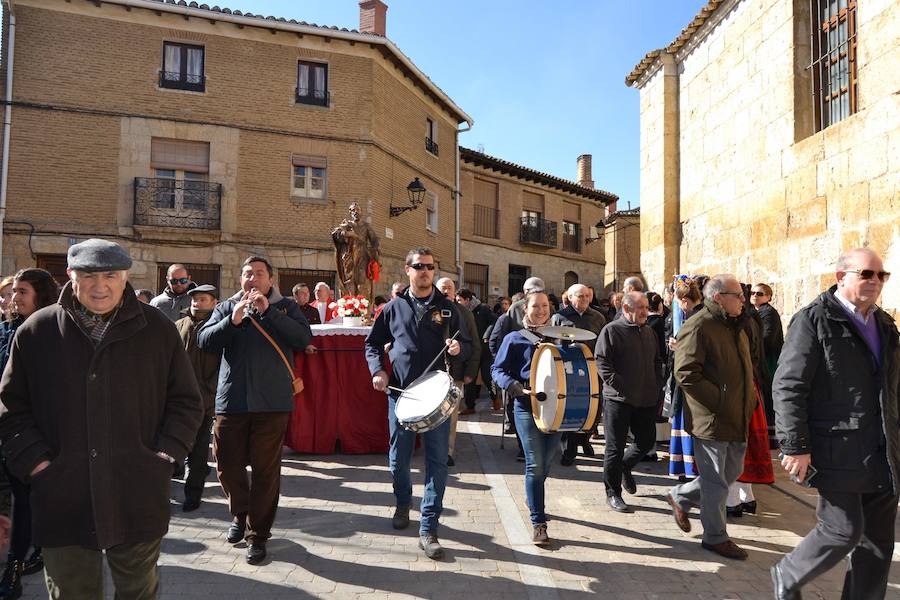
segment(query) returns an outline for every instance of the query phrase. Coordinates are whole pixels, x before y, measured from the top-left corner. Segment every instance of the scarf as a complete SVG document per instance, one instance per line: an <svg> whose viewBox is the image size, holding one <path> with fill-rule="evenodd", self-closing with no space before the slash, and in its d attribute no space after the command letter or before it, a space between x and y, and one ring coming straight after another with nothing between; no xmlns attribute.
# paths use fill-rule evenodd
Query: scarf
<svg viewBox="0 0 900 600"><path fill-rule="evenodd" d="M113 311L104 315L93 313L73 298L74 305L76 313L85 331L96 348L99 344L105 335L118 312L122 304L122 299Z"/></svg>

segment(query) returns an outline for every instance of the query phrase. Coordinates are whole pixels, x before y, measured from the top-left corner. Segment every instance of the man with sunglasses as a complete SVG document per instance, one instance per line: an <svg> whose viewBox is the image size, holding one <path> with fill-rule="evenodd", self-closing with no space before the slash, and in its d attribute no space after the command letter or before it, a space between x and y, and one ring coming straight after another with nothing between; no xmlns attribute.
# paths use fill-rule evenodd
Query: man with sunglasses
<svg viewBox="0 0 900 600"><path fill-rule="evenodd" d="M393 529L404 529L410 525L409 515L412 498L412 485L410 471L416 433L402 427L396 419L395 408L399 396L398 389L404 389L424 373L432 359L443 351L461 361L467 360L472 351L472 340L453 300L444 296L434 285L435 265L434 256L429 248L419 247L407 253L405 270L410 285L385 307L378 316L366 341L366 355L374 389L378 391L388 391L389 408L388 415L390 435L389 466L392 476L396 507L392 520ZM437 535L448 471L449 439L452 422L448 419L439 426L422 434L425 453L425 486L420 508L419 545L429 559L437 559L444 556ZM391 342L390 359L392 373L389 379L383 358L383 348ZM442 369L443 361L439 360L432 369ZM457 338L451 341L451 337L458 333Z"/></svg>
<svg viewBox="0 0 900 600"><path fill-rule="evenodd" d="M191 298L188 292L196 286L186 268L183 264L176 263L169 266L166 279L167 284L163 292L151 300L150 304L164 313L173 323L183 317L182 312L191 308Z"/></svg>
<svg viewBox="0 0 900 600"><path fill-rule="evenodd" d="M795 480L818 489L817 525L796 548L771 569L777 599L799 599L801 587L849 556L842 598L884 598L892 555L900 476L900 430L897 425L900 378L900 345L894 321L875 304L889 275L877 253L866 247L843 253L836 265L836 284L793 316L773 384L777 434L784 456L782 464Z"/></svg>

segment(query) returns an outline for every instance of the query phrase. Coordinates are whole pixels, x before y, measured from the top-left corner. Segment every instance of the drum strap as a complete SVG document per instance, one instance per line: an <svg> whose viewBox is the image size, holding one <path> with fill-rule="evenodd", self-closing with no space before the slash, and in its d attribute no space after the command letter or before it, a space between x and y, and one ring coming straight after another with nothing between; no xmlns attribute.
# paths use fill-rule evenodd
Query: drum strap
<svg viewBox="0 0 900 600"><path fill-rule="evenodd" d="M533 344L537 344L540 343L541 339L539 336L533 333L527 329L524 328L520 330L520 335Z"/></svg>

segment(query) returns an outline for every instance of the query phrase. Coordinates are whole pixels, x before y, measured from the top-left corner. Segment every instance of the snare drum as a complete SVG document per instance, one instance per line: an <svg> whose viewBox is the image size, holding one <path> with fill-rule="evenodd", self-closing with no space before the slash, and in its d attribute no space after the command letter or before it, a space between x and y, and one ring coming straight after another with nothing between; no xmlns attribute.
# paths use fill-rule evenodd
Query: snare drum
<svg viewBox="0 0 900 600"><path fill-rule="evenodd" d="M456 410L460 402L462 394L448 373L444 371L432 371L419 377L402 392L395 403L395 415L398 421L404 428L417 433L427 432L438 427Z"/></svg>
<svg viewBox="0 0 900 600"><path fill-rule="evenodd" d="M592 427L598 411L600 390L596 366L590 350L583 344L577 343L562 345L540 343L532 356L530 380L532 411L537 427L545 433L561 431L586 431Z"/></svg>

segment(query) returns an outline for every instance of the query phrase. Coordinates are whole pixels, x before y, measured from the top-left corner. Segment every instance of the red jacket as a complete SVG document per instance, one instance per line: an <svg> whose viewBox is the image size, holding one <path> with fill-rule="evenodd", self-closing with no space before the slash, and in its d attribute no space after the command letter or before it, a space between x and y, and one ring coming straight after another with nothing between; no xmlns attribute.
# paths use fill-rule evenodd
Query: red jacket
<svg viewBox="0 0 900 600"><path fill-rule="evenodd" d="M329 322L333 317L333 311L326 306L324 323ZM318 313L319 309L319 303L317 300L314 300L308 304L315 309Z"/></svg>

